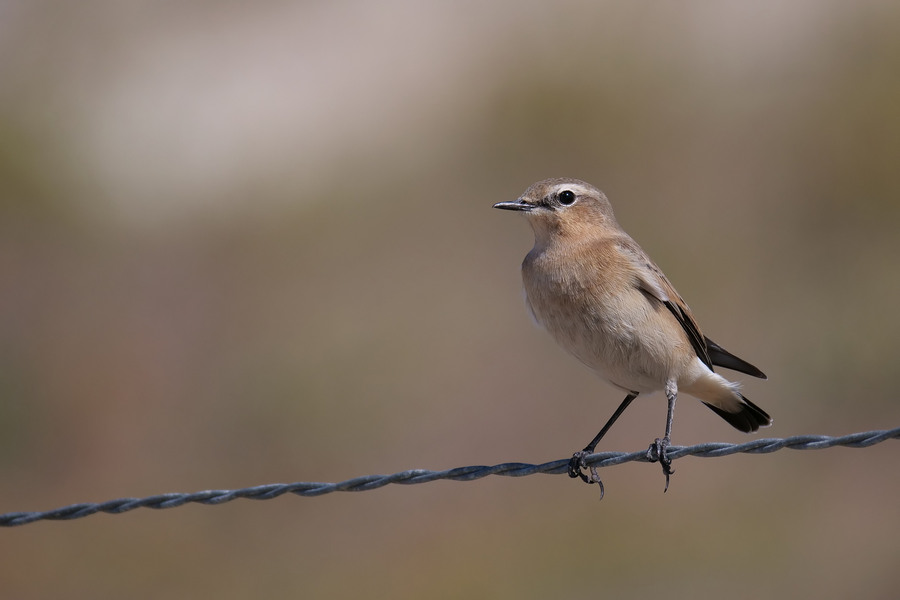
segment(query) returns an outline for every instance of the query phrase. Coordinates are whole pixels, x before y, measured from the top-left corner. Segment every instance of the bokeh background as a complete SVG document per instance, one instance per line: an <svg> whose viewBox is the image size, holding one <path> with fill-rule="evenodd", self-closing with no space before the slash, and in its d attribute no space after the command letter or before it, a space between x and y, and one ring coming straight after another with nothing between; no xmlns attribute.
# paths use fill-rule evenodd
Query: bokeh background
<svg viewBox="0 0 900 600"><path fill-rule="evenodd" d="M544 177L574 175L606 190L623 225L665 269L713 339L766 370L770 381L746 380L745 393L776 418L764 435L839 434L898 426L897 358L900 334L900 10L895 2L395 2L0 2L0 511L43 510L76 502L287 481L336 481L370 473L565 458L588 441L622 397L557 347L525 314L518 268L533 239L524 219L489 208ZM898 444L890 441L872 448L681 460L667 494L658 466L634 463L604 470L606 497L561 475L435 483L360 493L101 515L73 522L43 522L0 532L0 585L6 598L334 597L413 598L761 598L894 598L900 582ZM665 415L662 395L636 402L599 449L637 451L661 433ZM747 440L697 402L684 398L675 417L674 444Z"/></svg>

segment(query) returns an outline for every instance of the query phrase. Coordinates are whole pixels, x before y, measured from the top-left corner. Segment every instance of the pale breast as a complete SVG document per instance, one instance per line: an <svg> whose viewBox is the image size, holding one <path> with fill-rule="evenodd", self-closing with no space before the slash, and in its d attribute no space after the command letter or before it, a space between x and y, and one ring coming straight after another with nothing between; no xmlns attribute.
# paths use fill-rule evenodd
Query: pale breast
<svg viewBox="0 0 900 600"><path fill-rule="evenodd" d="M614 263L565 264L551 253L530 253L523 264L523 280L528 306L536 321L544 327L561 346L614 385L629 391L646 392L661 389L679 367L676 347L685 345L688 341L676 322L673 330L671 316L660 303L655 302L639 289L635 278L626 269L617 269Z"/></svg>

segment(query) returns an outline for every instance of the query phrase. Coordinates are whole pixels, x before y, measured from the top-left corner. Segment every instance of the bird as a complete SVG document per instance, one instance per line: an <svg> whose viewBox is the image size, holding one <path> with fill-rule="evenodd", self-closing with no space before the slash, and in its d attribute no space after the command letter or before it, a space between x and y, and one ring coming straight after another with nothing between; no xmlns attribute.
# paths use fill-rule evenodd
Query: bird
<svg viewBox="0 0 900 600"><path fill-rule="evenodd" d="M517 200L494 203L493 208L523 213L534 232L534 245L525 258L521 267L527 307L536 322L549 332L556 342L605 380L628 395L585 449L575 452L567 465L568 474L589 484L597 483L603 497L603 484L594 467L589 467L584 460L638 395L663 391L668 402L664 437L655 439L647 450L647 461L661 463L667 492L672 468L668 452L677 397L680 391L696 398L735 428L748 434L773 423L769 414L742 395L740 385L721 376L713 368L721 367L762 379L768 379L760 369L724 349L702 333L691 310L662 271L618 223L606 195L591 184L575 178L551 178L532 184Z"/></svg>

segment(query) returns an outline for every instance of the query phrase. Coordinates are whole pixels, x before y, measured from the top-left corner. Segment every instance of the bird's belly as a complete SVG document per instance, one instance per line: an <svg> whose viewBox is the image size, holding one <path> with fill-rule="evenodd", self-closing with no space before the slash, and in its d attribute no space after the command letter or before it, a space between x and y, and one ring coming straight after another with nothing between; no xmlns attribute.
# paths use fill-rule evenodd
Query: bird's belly
<svg viewBox="0 0 900 600"><path fill-rule="evenodd" d="M575 335L560 334L561 329L548 329L560 345L603 378L614 385L627 391L646 393L664 388L666 382L669 377L669 370L662 361L642 347L641 338L623 331L585 330Z"/></svg>
<svg viewBox="0 0 900 600"><path fill-rule="evenodd" d="M530 294L526 291L530 308L537 322L545 328L561 346L612 384L627 391L646 393L662 389L671 378L677 378L679 367L679 354L676 347L684 335L678 331L673 332L663 313L652 306L636 288L633 296L606 297L593 295L580 302L577 294L565 294L549 297L545 294Z"/></svg>

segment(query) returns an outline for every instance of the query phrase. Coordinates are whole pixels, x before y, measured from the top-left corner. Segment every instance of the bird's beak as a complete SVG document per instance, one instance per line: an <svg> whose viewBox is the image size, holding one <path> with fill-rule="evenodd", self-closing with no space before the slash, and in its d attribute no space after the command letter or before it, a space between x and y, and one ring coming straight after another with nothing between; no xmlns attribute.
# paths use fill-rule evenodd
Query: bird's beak
<svg viewBox="0 0 900 600"><path fill-rule="evenodd" d="M493 205L493 208L507 210L527 212L531 211L535 208L534 204L529 203L522 198L515 201L500 202Z"/></svg>

